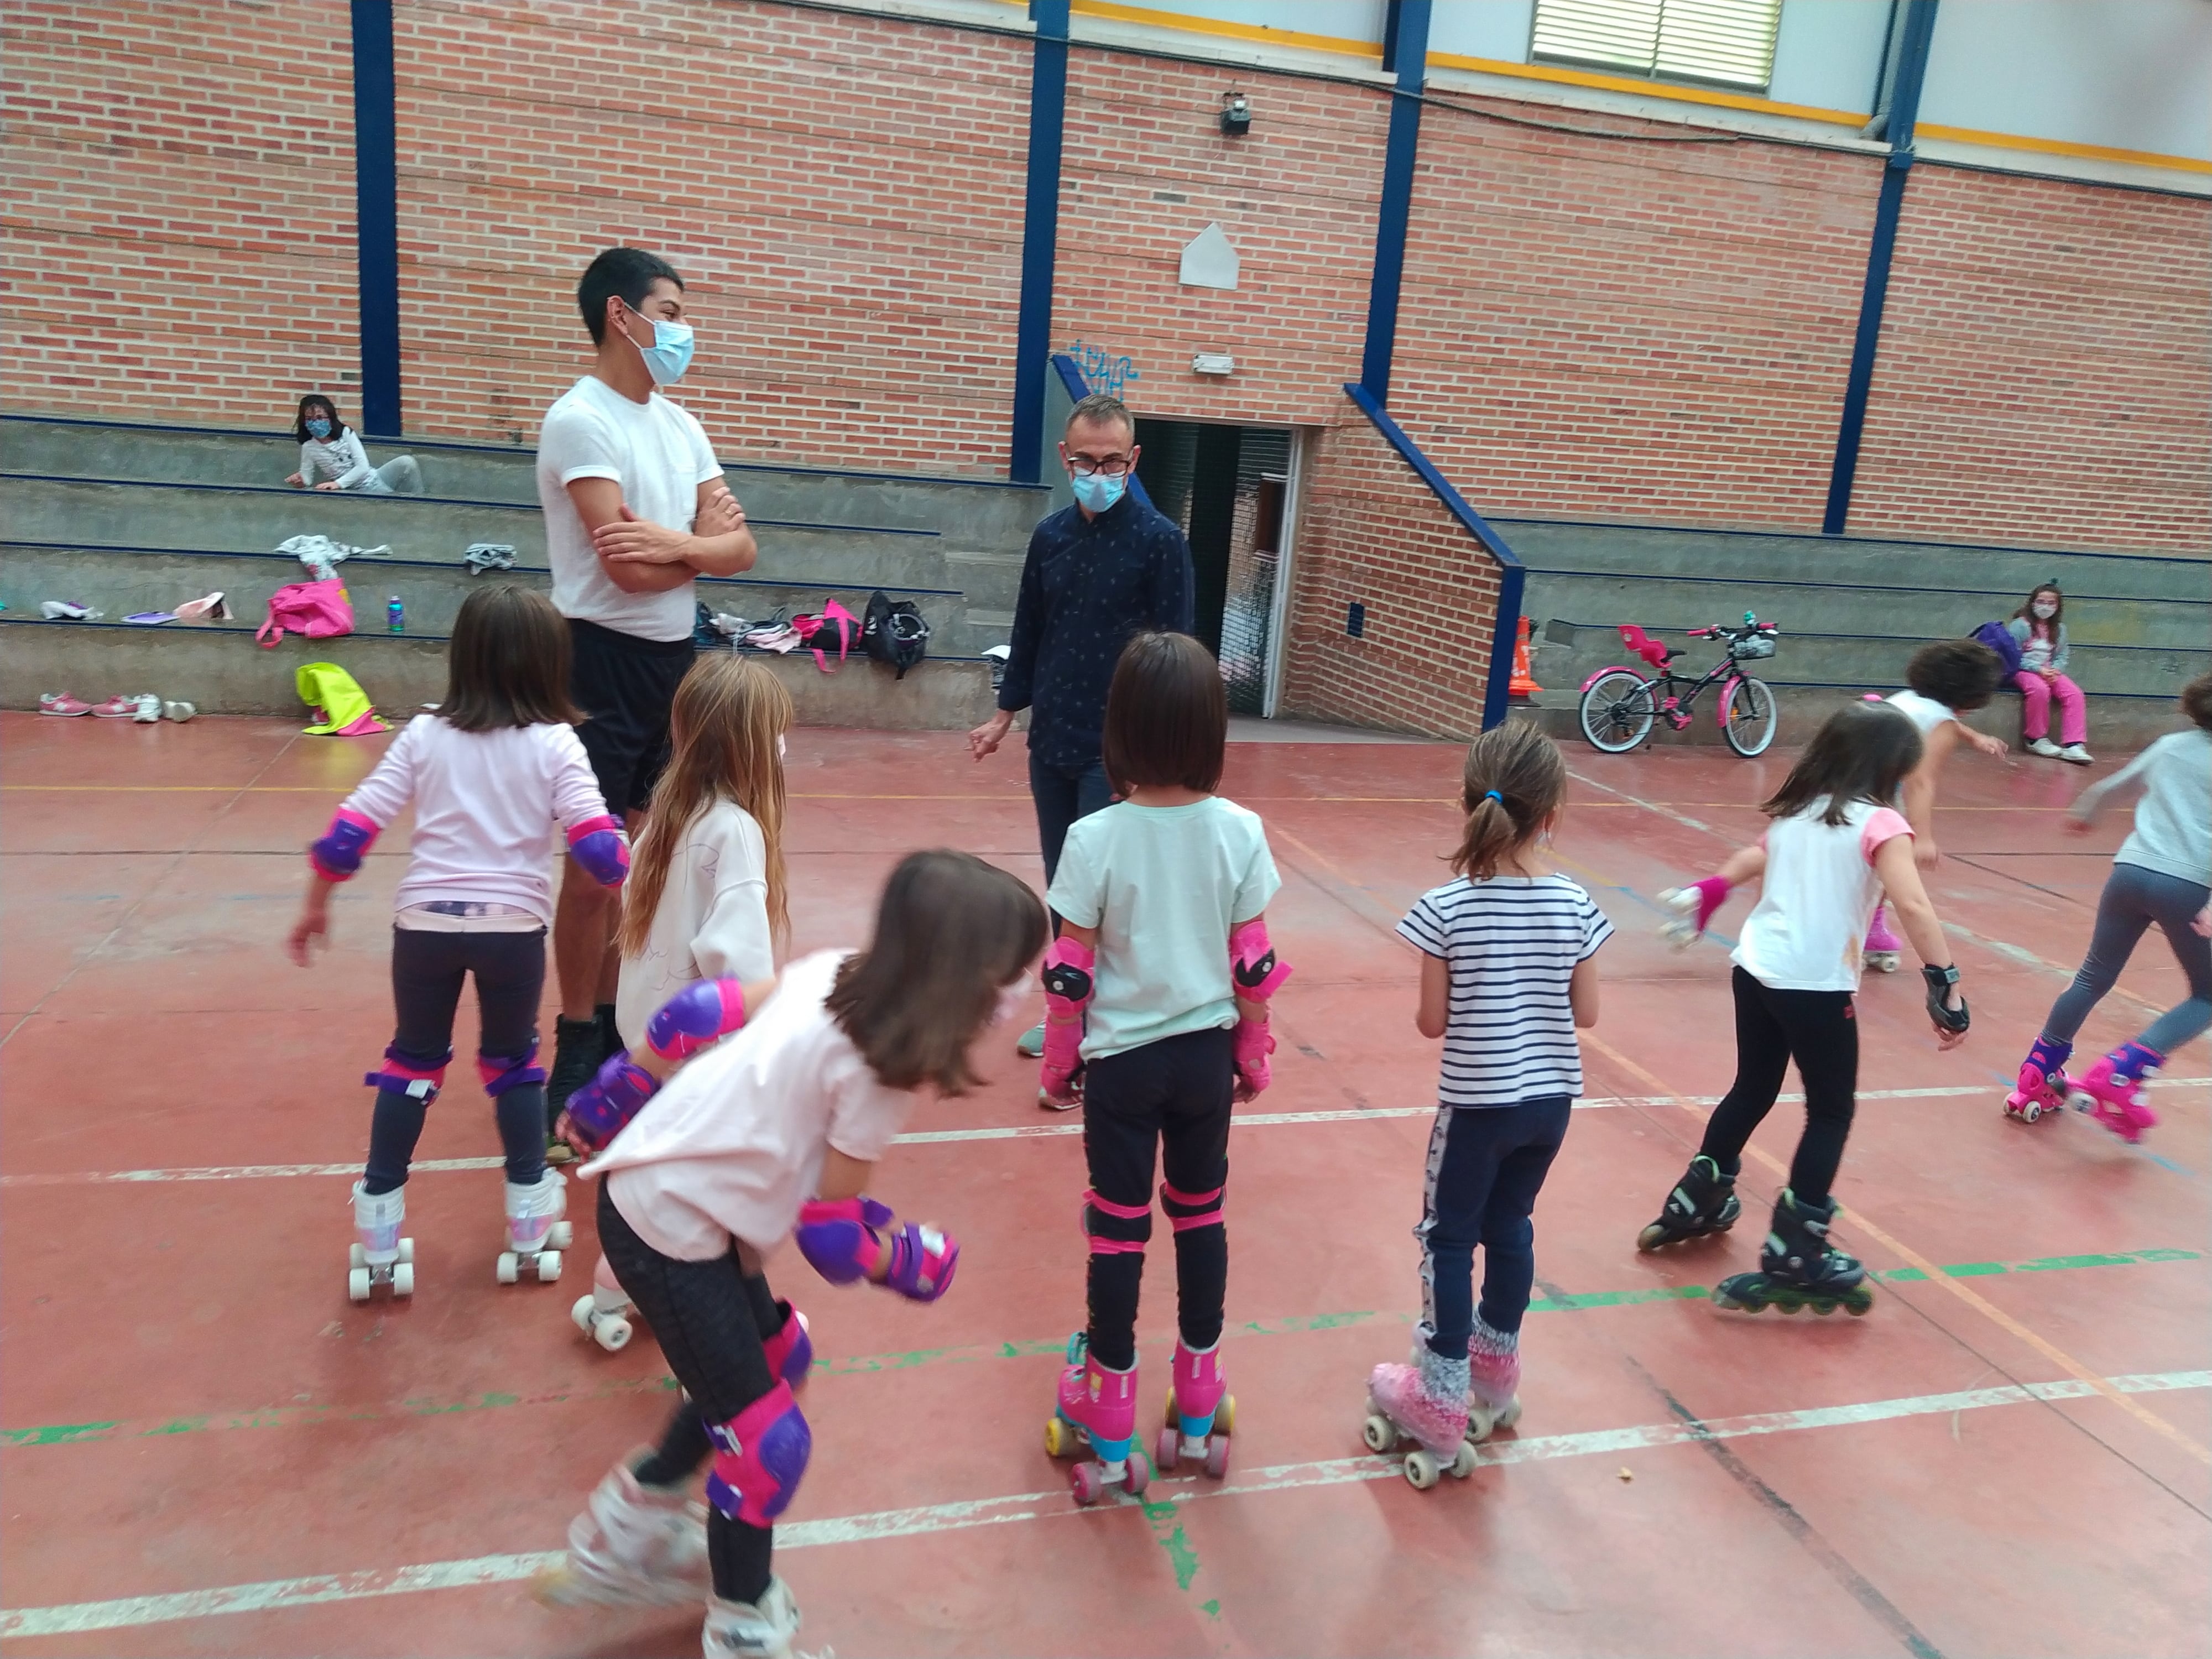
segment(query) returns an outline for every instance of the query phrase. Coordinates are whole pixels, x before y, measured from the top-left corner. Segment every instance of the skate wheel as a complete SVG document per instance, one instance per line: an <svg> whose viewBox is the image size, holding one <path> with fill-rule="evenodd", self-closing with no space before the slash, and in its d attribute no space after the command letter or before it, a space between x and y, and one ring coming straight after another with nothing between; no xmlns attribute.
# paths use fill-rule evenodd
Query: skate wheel
<svg viewBox="0 0 2212 1659"><path fill-rule="evenodd" d="M412 1264L415 1259L415 1241L410 1237L402 1237L398 1243L397 1261Z"/></svg>
<svg viewBox="0 0 2212 1659"><path fill-rule="evenodd" d="M514 1251L502 1251L495 1261L495 1274L497 1282L502 1285L511 1285L517 1282L519 1276L520 1258Z"/></svg>
<svg viewBox="0 0 2212 1659"><path fill-rule="evenodd" d="M348 1279L349 1299L355 1303L363 1303L368 1300L371 1293L371 1276L366 1267L358 1267L350 1270Z"/></svg>
<svg viewBox="0 0 2212 1659"><path fill-rule="evenodd" d="M1215 1436L1227 1436L1231 1434L1235 1413L1235 1396L1224 1393L1217 1408L1212 1431Z"/></svg>
<svg viewBox="0 0 2212 1659"><path fill-rule="evenodd" d="M1161 1430L1156 1443L1155 1466L1164 1474L1176 1468L1181 1449L1179 1428L1173 1424Z"/></svg>
<svg viewBox="0 0 2212 1659"><path fill-rule="evenodd" d="M618 1314L601 1320L593 1333L594 1340L605 1351L614 1352L626 1346L633 1334L633 1328L629 1321Z"/></svg>
<svg viewBox="0 0 2212 1659"><path fill-rule="evenodd" d="M1507 1402L1506 1406L1495 1415L1492 1424L1492 1431L1502 1429L1510 1429L1515 1426L1520 1419L1522 1413L1522 1406L1516 1396Z"/></svg>
<svg viewBox="0 0 2212 1659"><path fill-rule="evenodd" d="M1476 1446L1470 1441L1462 1441L1455 1455L1448 1472L1455 1479L1463 1480L1470 1477L1480 1462Z"/></svg>
<svg viewBox="0 0 2212 1659"><path fill-rule="evenodd" d="M1638 1237L1637 1248L1639 1252L1649 1252L1662 1247L1669 1241L1668 1233L1663 1224L1656 1221L1642 1230Z"/></svg>
<svg viewBox="0 0 2212 1659"><path fill-rule="evenodd" d="M1434 1456L1424 1448L1407 1453L1403 1464L1404 1475L1408 1483L1418 1490L1427 1490L1435 1486L1439 1480L1439 1470Z"/></svg>
<svg viewBox="0 0 2212 1659"><path fill-rule="evenodd" d="M1847 1313L1853 1317L1863 1317L1870 1311L1873 1304L1870 1297L1863 1303L1846 1302L1844 1305Z"/></svg>
<svg viewBox="0 0 2212 1659"><path fill-rule="evenodd" d="M367 1264L365 1248L357 1242L349 1246L349 1267L356 1269L365 1267Z"/></svg>
<svg viewBox="0 0 2212 1659"><path fill-rule="evenodd" d="M1773 1304L1779 1312L1785 1316L1793 1316L1800 1310L1801 1304L1792 1300L1784 1299L1777 1301Z"/></svg>
<svg viewBox="0 0 2212 1659"><path fill-rule="evenodd" d="M567 1250L573 1243L573 1224L565 1219L551 1224L544 1240L549 1248L558 1250Z"/></svg>
<svg viewBox="0 0 2212 1659"><path fill-rule="evenodd" d="M1124 1486L1132 1497L1140 1496L1149 1486L1152 1473L1152 1466L1143 1452L1133 1447L1127 1461Z"/></svg>
<svg viewBox="0 0 2212 1659"><path fill-rule="evenodd" d="M394 1264L392 1270L391 1283L392 1293L396 1297L411 1297L414 1288L414 1269L411 1263L404 1260Z"/></svg>
<svg viewBox="0 0 2212 1659"><path fill-rule="evenodd" d="M1217 1434L1210 1439L1202 1467L1206 1476L1218 1480L1226 1476L1231 1454L1231 1445L1228 1439Z"/></svg>
<svg viewBox="0 0 2212 1659"><path fill-rule="evenodd" d="M1810 1304L1813 1310L1818 1316L1826 1316L1833 1314L1838 1304L1832 1299L1814 1299Z"/></svg>
<svg viewBox="0 0 2212 1659"><path fill-rule="evenodd" d="M536 1255L533 1265L538 1283L550 1283L559 1279L563 1261L561 1255L557 1250L542 1250Z"/></svg>
<svg viewBox="0 0 2212 1659"><path fill-rule="evenodd" d="M1086 1460L1075 1465L1070 1474L1071 1489L1074 1502L1080 1506L1094 1505L1103 1494L1103 1484L1100 1478L1099 1466Z"/></svg>
<svg viewBox="0 0 2212 1659"><path fill-rule="evenodd" d="M1077 1449L1072 1431L1064 1419L1056 1415L1048 1420L1044 1431L1045 1449L1049 1458L1058 1459L1073 1454Z"/></svg>
<svg viewBox="0 0 2212 1659"><path fill-rule="evenodd" d="M594 1334L592 1315L595 1306L595 1298L587 1293L571 1306L571 1321L580 1331L588 1336Z"/></svg>
<svg viewBox="0 0 2212 1659"><path fill-rule="evenodd" d="M1366 1418L1362 1429L1363 1442L1370 1450L1379 1454L1390 1452L1397 1438L1395 1428L1387 1417L1378 1414L1370 1414Z"/></svg>

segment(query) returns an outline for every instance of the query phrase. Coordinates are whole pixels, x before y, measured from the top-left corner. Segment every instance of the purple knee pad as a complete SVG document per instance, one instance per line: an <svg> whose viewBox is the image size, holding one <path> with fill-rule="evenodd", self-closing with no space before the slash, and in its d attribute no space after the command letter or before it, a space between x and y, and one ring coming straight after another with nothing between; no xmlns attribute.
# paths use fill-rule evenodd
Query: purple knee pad
<svg viewBox="0 0 2212 1659"><path fill-rule="evenodd" d="M617 886L625 879L629 867L629 849L616 817L604 814L577 823L568 833L568 852L601 886Z"/></svg>
<svg viewBox="0 0 2212 1659"><path fill-rule="evenodd" d="M742 983L733 977L696 981L673 994L650 1018L646 1031L647 1044L657 1055L673 1060L684 1060L742 1028L748 1019Z"/></svg>
<svg viewBox="0 0 2212 1659"><path fill-rule="evenodd" d="M705 1425L716 1449L706 1486L706 1497L724 1516L755 1527L767 1527L784 1510L797 1490L811 1456L811 1431L793 1397L789 1382L779 1380L775 1389L726 1423Z"/></svg>
<svg viewBox="0 0 2212 1659"><path fill-rule="evenodd" d="M565 1109L571 1137L592 1152L604 1149L658 1091L660 1084L631 1060L627 1050L619 1050L605 1061L593 1079L569 1096Z"/></svg>
<svg viewBox="0 0 2212 1659"><path fill-rule="evenodd" d="M390 1090L419 1101L425 1107L434 1102L442 1087L446 1071L453 1058L451 1049L428 1066L422 1065L393 1046L386 1050L384 1067L364 1076L365 1085L381 1091Z"/></svg>
<svg viewBox="0 0 2212 1659"><path fill-rule="evenodd" d="M545 1070L535 1064L539 1045L533 1035L526 1050L519 1056L496 1056L479 1054L477 1063L480 1080L486 1094L495 1099L516 1088L544 1084L546 1080Z"/></svg>
<svg viewBox="0 0 2212 1659"><path fill-rule="evenodd" d="M323 836L312 843L309 850L311 864L318 873L332 883L348 881L357 872L362 859L380 833L380 827L361 812L343 806L337 810Z"/></svg>
<svg viewBox="0 0 2212 1659"><path fill-rule="evenodd" d="M804 1314L784 1303L785 1323L775 1335L766 1340L763 1345L772 1372L796 1391L803 1387L811 1372L814 1355L808 1324Z"/></svg>

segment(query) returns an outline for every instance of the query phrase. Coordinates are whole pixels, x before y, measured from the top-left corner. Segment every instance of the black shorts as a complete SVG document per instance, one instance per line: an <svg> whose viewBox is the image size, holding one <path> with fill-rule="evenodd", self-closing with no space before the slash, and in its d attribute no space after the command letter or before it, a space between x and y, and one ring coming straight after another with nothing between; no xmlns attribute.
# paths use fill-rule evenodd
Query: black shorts
<svg viewBox="0 0 2212 1659"><path fill-rule="evenodd" d="M670 717L676 690L694 663L695 647L692 641L659 641L640 639L587 621L569 618L572 658L569 689L571 699L587 717L576 729L610 811L618 816L647 807L654 784L670 754Z"/></svg>

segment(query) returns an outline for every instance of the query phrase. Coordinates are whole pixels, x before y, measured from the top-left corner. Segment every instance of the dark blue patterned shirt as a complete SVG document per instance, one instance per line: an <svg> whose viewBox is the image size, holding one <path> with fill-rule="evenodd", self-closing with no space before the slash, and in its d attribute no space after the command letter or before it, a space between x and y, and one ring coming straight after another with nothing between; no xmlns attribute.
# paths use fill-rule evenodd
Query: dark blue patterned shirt
<svg viewBox="0 0 2212 1659"><path fill-rule="evenodd" d="M1007 666L997 705L1006 711L1032 710L1029 741L1031 754L1055 769L1078 772L1099 760L1104 707L1113 670L1129 636L1147 629L1189 632L1193 621L1194 568L1187 541L1175 522L1127 494L1114 507L1090 520L1073 504L1045 518L1032 533L1021 580Z"/></svg>

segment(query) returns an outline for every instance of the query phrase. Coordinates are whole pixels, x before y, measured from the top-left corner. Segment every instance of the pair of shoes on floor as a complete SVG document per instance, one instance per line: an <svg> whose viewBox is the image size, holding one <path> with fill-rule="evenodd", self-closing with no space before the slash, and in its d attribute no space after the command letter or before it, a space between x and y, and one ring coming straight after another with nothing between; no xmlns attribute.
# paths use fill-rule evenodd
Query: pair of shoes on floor
<svg viewBox="0 0 2212 1659"><path fill-rule="evenodd" d="M191 720L197 713L194 704L182 701L166 701L153 694L118 695L97 706L82 702L66 692L43 693L38 702L40 714L70 717L89 715L106 719L127 719L140 724L155 724L166 718L179 724Z"/></svg>
<svg viewBox="0 0 2212 1659"><path fill-rule="evenodd" d="M173 611L144 611L126 615L123 620L128 623L147 626L155 626L175 621L223 621L231 619L232 614L223 592L218 591L179 605Z"/></svg>
<svg viewBox="0 0 2212 1659"><path fill-rule="evenodd" d="M2074 764L2087 765L2094 763L2094 757L2081 743L2075 743L2059 746L2046 737L2032 740L2027 745L2029 751L2040 757L2059 759Z"/></svg>

